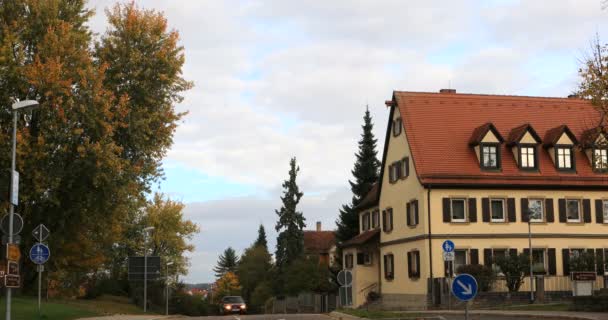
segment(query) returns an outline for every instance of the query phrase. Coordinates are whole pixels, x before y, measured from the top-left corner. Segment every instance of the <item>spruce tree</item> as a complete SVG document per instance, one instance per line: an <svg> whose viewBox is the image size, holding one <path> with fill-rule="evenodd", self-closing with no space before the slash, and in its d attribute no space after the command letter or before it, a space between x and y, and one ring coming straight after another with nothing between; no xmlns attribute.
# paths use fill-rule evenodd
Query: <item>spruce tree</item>
<svg viewBox="0 0 608 320"><path fill-rule="evenodd" d="M228 272L235 273L239 262L239 258L236 254L235 250L229 247L219 256L216 267L212 270L215 272L217 278L221 278Z"/></svg>
<svg viewBox="0 0 608 320"><path fill-rule="evenodd" d="M299 189L296 180L299 168L296 164L295 156L290 162L289 179L284 181L282 185L284 190L281 198L283 205L279 210L275 210L279 218L275 228L279 234L277 238L277 247L275 256L277 268L280 274L289 265L303 254L303 229L305 226L305 219L302 213L297 211L297 206L303 194Z"/></svg>
<svg viewBox="0 0 608 320"><path fill-rule="evenodd" d="M362 127L363 131L360 141L358 143L359 148L356 154L356 160L352 172L355 181L348 180L353 194L351 203L343 205L337 223L337 227L336 236L339 241L345 241L357 235L359 231L359 221L358 214L354 209L362 200L379 178L379 169L381 164L377 157L377 140L373 133L373 125L371 115L367 108L363 118L364 122Z"/></svg>
<svg viewBox="0 0 608 320"><path fill-rule="evenodd" d="M258 237L254 243L253 247L262 246L265 248L267 248L267 241L265 229L263 225L261 223L258 230Z"/></svg>

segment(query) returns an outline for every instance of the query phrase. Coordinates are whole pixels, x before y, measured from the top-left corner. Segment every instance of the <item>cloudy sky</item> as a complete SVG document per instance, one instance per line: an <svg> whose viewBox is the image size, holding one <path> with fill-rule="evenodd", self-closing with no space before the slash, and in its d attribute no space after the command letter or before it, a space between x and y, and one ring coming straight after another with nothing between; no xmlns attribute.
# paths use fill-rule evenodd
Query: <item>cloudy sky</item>
<svg viewBox="0 0 608 320"><path fill-rule="evenodd" d="M339 206L349 200L348 180L365 107L369 105L375 121L375 133L382 144L388 114L383 102L391 97L392 90L436 91L450 86L460 92L554 96L566 96L576 87L578 67L596 33L608 40L608 10L602 10L601 0L494 1L358 1L352 0L268 1L136 0L141 7L156 9L165 13L171 27L179 31L186 56L184 76L196 84L177 109L190 112L176 132L174 145L164 162L166 179L159 184L158 189L186 203L186 215L201 226L201 233L195 237L196 252L192 253L189 282L213 281L212 268L220 251L229 246L241 251L255 239L258 225L263 223L269 234L269 241L274 249L275 209L280 207L281 182L287 175L289 157L296 156L301 167L299 183L304 193L301 208L311 229L316 221L322 221L325 228L333 228ZM95 32L102 33L106 26L104 9L116 2L112 0L89 0L97 13L90 23Z"/></svg>

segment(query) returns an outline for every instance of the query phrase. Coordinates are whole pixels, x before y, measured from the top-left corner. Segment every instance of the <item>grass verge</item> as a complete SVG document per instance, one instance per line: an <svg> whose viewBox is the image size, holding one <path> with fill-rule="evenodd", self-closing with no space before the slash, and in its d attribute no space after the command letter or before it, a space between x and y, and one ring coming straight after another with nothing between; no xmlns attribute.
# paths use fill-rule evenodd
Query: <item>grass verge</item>
<svg viewBox="0 0 608 320"><path fill-rule="evenodd" d="M351 315L362 318L375 319L418 319L422 317L428 317L431 315L426 315L414 313L405 313L385 311L372 311L356 309L341 309L337 311L339 312Z"/></svg>

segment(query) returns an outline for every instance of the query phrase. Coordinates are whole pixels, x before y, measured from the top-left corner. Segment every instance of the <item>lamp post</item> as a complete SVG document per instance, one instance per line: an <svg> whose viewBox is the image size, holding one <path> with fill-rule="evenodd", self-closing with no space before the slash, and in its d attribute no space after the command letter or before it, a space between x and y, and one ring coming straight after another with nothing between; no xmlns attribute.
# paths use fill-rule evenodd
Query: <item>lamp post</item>
<svg viewBox="0 0 608 320"><path fill-rule="evenodd" d="M166 263L166 315L169 315L169 266L174 264L174 262L172 261Z"/></svg>
<svg viewBox="0 0 608 320"><path fill-rule="evenodd" d="M14 193L18 191L15 183L17 183L16 164L16 137L18 118L18 110L26 108L32 108L39 105L38 101L32 100L25 100L23 101L18 101L12 104L13 114L12 148L11 155L11 192L10 190L11 197L9 204L9 226L8 243L12 244L14 239L13 234L13 230L14 208L17 203L16 202L17 194ZM7 295L6 304L6 320L11 320L11 311L12 289L7 287L6 291Z"/></svg>
<svg viewBox="0 0 608 320"><path fill-rule="evenodd" d="M147 227L143 229L145 238L144 241L144 312L147 312L147 245L149 233L150 232L154 230L154 227Z"/></svg>
<svg viewBox="0 0 608 320"><path fill-rule="evenodd" d="M528 216L528 222L529 244L529 261L530 283L530 303L534 303L534 293L533 286L534 288L533 277L533 256L531 236L531 225L532 219L536 219L537 217L533 211L529 209L527 210Z"/></svg>

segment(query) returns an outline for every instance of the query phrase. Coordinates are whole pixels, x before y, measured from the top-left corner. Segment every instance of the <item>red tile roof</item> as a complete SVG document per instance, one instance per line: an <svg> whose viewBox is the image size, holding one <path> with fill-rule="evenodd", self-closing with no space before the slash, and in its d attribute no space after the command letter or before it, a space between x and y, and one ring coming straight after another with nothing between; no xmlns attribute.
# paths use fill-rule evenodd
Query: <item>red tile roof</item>
<svg viewBox="0 0 608 320"><path fill-rule="evenodd" d="M478 127L474 130L469 142L470 145L477 145L481 142L488 132L488 131L492 131L496 137L501 143L505 141L504 140L502 136L494 126L492 123L486 123L479 127Z"/></svg>
<svg viewBox="0 0 608 320"><path fill-rule="evenodd" d="M329 252L330 248L335 245L335 235L334 231L314 231L304 230L304 248L305 252L310 253L316 253Z"/></svg>
<svg viewBox="0 0 608 320"><path fill-rule="evenodd" d="M577 99L467 94L451 94L412 92L394 92L394 99L400 111L412 153L413 161L420 181L425 184L469 184L548 185L608 187L608 174L594 173L588 160L582 151L575 152L576 174L561 172L556 169L546 149L539 148L539 172L522 171L518 168L510 147L504 142L501 147L501 172L482 171L474 150L469 144L476 129L487 123L492 123L502 136L517 139L528 126L543 137L552 129L565 124L580 141L583 132L592 128L599 123L600 114L587 100Z"/></svg>
<svg viewBox="0 0 608 320"><path fill-rule="evenodd" d="M377 182L373 184L371 188L365 196L361 201L354 209L359 210L364 210L374 206L378 205L379 199L379 186L378 182Z"/></svg>
<svg viewBox="0 0 608 320"><path fill-rule="evenodd" d="M571 140L572 140L574 144L578 144L578 139L571 131L566 125L561 125L552 129L548 130L543 141L545 147L555 146L563 134L566 133Z"/></svg>
<svg viewBox="0 0 608 320"><path fill-rule="evenodd" d="M354 237L348 240L341 244L341 247L345 248L348 247L356 246L364 244L375 239L377 242L379 239L380 230L378 229L372 229L374 230L369 230L361 233Z"/></svg>

